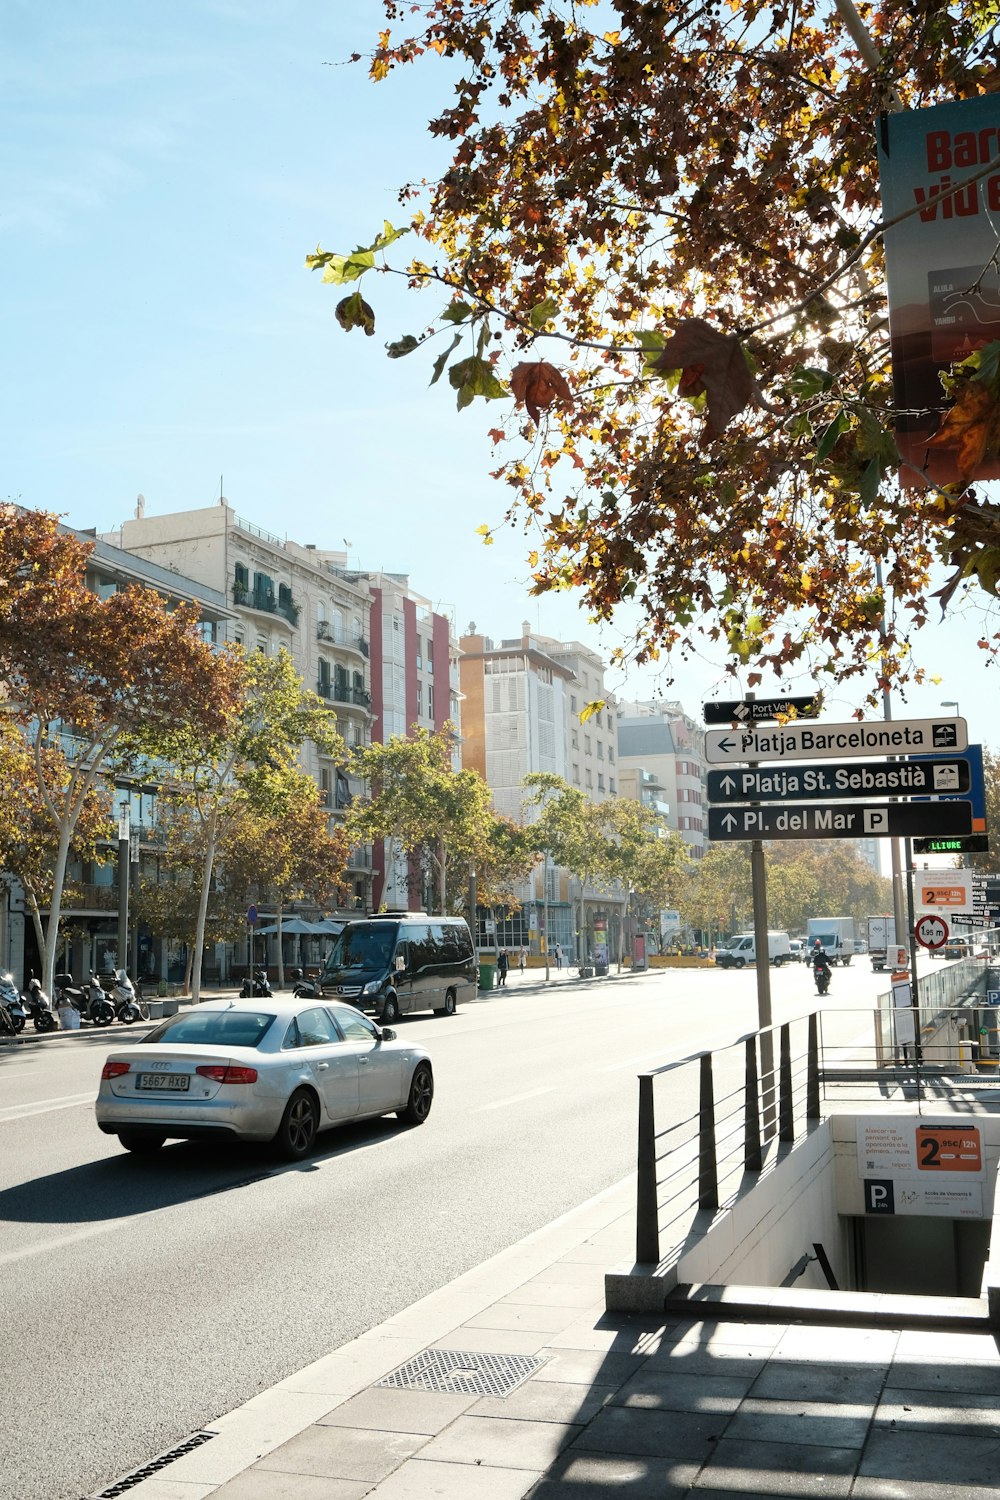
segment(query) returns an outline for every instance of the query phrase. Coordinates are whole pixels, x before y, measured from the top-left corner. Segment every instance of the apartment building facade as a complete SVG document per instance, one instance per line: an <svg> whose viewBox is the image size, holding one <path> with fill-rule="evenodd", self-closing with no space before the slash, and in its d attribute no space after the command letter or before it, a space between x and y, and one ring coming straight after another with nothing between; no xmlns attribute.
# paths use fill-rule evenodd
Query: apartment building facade
<svg viewBox="0 0 1000 1500"><path fill-rule="evenodd" d="M453 619L410 586L408 575L382 572L364 574L371 596L371 741L384 744L394 737L410 735L415 728L439 732L449 722L455 730L453 766L460 769L462 720L458 644ZM373 909L420 909L425 902L420 863L381 843L373 846Z"/></svg>
<svg viewBox="0 0 1000 1500"><path fill-rule="evenodd" d="M348 554L282 538L238 515L226 500L197 509L147 516L141 496L134 517L103 539L136 557L183 575L222 594L232 607L222 629L222 639L271 654L286 648L301 679L322 698L336 715L338 728L348 747L368 745L372 715L370 618L372 599L366 577L348 567ZM303 747L302 768L315 779L333 820L341 818L351 796L360 789L345 771L310 743ZM359 848L352 853L348 872L355 905L370 909L372 898L371 851Z"/></svg>
<svg viewBox="0 0 1000 1500"><path fill-rule="evenodd" d="M689 847L692 858L702 858L706 848L707 802L703 727L687 713L677 700L624 701L620 706L617 730L619 768L645 772L659 784L661 799L669 809L665 815L668 825L679 833Z"/></svg>
<svg viewBox="0 0 1000 1500"><path fill-rule="evenodd" d="M495 643L472 626L460 640L460 678L463 697L463 764L479 771L489 785L496 811L520 823L535 815L524 806L523 777L536 772L552 772L597 802L617 794L617 706L604 687L604 664L594 652L579 642L562 642L534 631L526 621L520 636ZM496 932L480 927L479 943L552 954L556 944L569 959L586 957L599 931L614 946L624 902L613 892L581 890L576 877L546 861L540 863L519 894L521 909L501 921ZM605 706L581 724L580 716L586 705L603 699ZM578 933L576 913L582 903L584 928Z"/></svg>

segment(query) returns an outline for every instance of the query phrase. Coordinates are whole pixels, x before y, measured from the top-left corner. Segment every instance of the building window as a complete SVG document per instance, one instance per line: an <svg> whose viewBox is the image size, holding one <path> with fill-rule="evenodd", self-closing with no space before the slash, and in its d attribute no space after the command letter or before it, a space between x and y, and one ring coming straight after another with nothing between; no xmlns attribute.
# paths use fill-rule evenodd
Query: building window
<svg viewBox="0 0 1000 1500"><path fill-rule="evenodd" d="M609 791L612 795L616 793L616 784L614 778L609 778Z"/></svg>
<svg viewBox="0 0 1000 1500"><path fill-rule="evenodd" d="M608 761L613 764L615 759L614 749L610 744L608 747Z"/></svg>
<svg viewBox="0 0 1000 1500"><path fill-rule="evenodd" d="M586 770L586 786L588 789L592 789L593 783L592 773L589 767Z"/></svg>
<svg viewBox="0 0 1000 1500"><path fill-rule="evenodd" d="M427 671L432 674L434 670L433 649L433 638L428 638L426 645L426 653Z"/></svg>
<svg viewBox="0 0 1000 1500"><path fill-rule="evenodd" d="M584 736L584 750L586 755L591 755L591 741L590 736Z"/></svg>
<svg viewBox="0 0 1000 1500"><path fill-rule="evenodd" d="M604 746L603 742L599 741L597 743L597 755L598 759L603 760L604 758Z"/></svg>
<svg viewBox="0 0 1000 1500"><path fill-rule="evenodd" d="M574 763L572 767L572 777L574 784L579 785L580 783L580 773L578 764Z"/></svg>
<svg viewBox="0 0 1000 1500"><path fill-rule="evenodd" d="M434 719L434 714L433 689L433 684L427 683L427 714L429 718Z"/></svg>
<svg viewBox="0 0 1000 1500"><path fill-rule="evenodd" d="M577 699L575 695L571 695L570 702L571 712L575 714L577 713Z"/></svg>
<svg viewBox="0 0 1000 1500"><path fill-rule="evenodd" d="M599 791L604 791L605 789L603 773L598 773L597 782L597 787Z"/></svg>

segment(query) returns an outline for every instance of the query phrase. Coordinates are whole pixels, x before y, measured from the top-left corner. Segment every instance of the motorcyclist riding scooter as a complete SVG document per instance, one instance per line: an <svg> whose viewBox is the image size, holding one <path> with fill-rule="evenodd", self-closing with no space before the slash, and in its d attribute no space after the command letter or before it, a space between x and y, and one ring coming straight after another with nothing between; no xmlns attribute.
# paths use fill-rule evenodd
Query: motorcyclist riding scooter
<svg viewBox="0 0 1000 1500"><path fill-rule="evenodd" d="M829 989L832 973L832 967L821 943L817 938L811 959L813 972L817 993L822 996L826 995Z"/></svg>

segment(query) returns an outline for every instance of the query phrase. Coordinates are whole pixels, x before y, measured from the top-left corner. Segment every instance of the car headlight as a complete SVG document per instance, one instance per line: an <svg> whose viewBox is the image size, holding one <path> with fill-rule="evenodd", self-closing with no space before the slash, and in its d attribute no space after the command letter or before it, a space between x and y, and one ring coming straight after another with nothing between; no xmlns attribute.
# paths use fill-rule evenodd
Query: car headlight
<svg viewBox="0 0 1000 1500"><path fill-rule="evenodd" d="M374 994L378 992L381 987L381 980L374 980L365 985L362 992L365 995Z"/></svg>

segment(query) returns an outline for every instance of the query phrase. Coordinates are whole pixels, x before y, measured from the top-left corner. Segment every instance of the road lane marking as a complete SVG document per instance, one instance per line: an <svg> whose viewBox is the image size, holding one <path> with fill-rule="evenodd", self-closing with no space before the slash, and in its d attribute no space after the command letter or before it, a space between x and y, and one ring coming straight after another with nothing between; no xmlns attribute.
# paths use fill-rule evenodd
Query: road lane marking
<svg viewBox="0 0 1000 1500"><path fill-rule="evenodd" d="M557 1091L556 1086L544 1087L496 1101L481 1106L471 1112L476 1113L487 1112L504 1108Z"/></svg>
<svg viewBox="0 0 1000 1500"><path fill-rule="evenodd" d="M58 1098L41 1100L14 1106L0 1107L0 1123L11 1122L43 1113L75 1107L87 1103L93 1103L96 1097L96 1092L91 1090L86 1093Z"/></svg>
<svg viewBox="0 0 1000 1500"><path fill-rule="evenodd" d="M665 1062L672 1061L668 1049L662 1049L654 1054L648 1052L631 1057L622 1062L606 1066L598 1071L608 1073L634 1067L643 1063L647 1064L647 1069L661 1066Z"/></svg>

